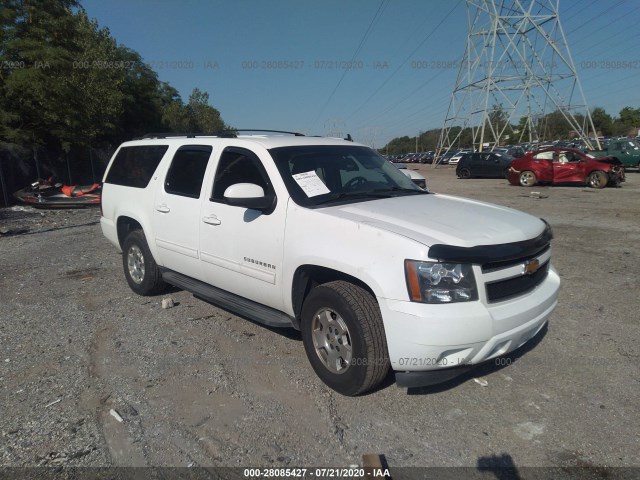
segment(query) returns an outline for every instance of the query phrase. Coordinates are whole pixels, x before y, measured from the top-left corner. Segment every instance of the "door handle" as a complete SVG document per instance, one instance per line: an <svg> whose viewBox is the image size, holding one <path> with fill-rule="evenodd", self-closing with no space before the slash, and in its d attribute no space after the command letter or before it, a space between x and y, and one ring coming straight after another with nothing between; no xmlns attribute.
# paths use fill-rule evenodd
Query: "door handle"
<svg viewBox="0 0 640 480"><path fill-rule="evenodd" d="M206 216L202 218L203 222L212 225L220 225L221 223L221 221L215 216L217 215L209 215L211 216Z"/></svg>
<svg viewBox="0 0 640 480"><path fill-rule="evenodd" d="M157 211L162 213L166 213L170 212L170 208L165 204L159 204L161 205L157 205L156 208Z"/></svg>

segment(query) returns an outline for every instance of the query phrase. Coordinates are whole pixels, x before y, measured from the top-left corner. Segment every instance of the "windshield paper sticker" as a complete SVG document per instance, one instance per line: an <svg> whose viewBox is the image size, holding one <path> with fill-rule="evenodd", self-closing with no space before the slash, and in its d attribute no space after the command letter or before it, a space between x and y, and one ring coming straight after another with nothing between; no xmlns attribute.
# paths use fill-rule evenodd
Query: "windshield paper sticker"
<svg viewBox="0 0 640 480"><path fill-rule="evenodd" d="M304 192L309 198L324 194L330 193L330 191L322 181L313 169L312 171L291 175Z"/></svg>

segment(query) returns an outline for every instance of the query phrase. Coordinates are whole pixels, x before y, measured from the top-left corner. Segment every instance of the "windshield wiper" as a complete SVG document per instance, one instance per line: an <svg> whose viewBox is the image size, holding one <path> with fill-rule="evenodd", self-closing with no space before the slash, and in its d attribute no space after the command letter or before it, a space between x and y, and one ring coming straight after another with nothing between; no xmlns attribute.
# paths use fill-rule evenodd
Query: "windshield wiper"
<svg viewBox="0 0 640 480"><path fill-rule="evenodd" d="M375 191L361 191L347 192L335 193L330 197L323 200L315 204L319 205L332 202L343 199L350 198L391 198L394 196L386 191L382 191L377 190Z"/></svg>
<svg viewBox="0 0 640 480"><path fill-rule="evenodd" d="M425 190L416 190L408 188L395 186L390 188L386 189L375 190L375 192L404 192L409 193L424 194L428 194L429 192Z"/></svg>

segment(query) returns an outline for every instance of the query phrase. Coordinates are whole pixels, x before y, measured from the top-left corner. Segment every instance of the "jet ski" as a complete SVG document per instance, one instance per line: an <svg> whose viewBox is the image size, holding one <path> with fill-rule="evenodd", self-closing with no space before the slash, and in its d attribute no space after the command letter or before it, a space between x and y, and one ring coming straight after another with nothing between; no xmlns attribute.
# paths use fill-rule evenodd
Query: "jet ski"
<svg viewBox="0 0 640 480"><path fill-rule="evenodd" d="M16 200L22 204L31 206L37 208L80 208L90 206L98 206L100 203L101 189L101 185L97 183L90 185L67 185L57 182L52 178L47 179L41 179L22 189L15 192L13 195Z"/></svg>

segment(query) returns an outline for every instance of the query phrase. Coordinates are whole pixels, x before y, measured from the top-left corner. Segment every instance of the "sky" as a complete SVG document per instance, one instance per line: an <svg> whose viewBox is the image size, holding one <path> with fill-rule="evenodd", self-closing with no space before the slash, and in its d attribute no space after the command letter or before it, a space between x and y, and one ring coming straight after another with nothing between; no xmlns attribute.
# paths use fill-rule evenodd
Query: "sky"
<svg viewBox="0 0 640 480"><path fill-rule="evenodd" d="M80 0L88 15L109 29L118 42L138 52L157 73L160 79L176 87L185 102L194 88L209 92L211 105L220 111L224 122L237 128L253 128L295 131L311 135L351 135L358 141L379 149L394 137L414 135L443 125L464 51L469 28L466 1L458 0ZM560 0L559 16L589 109L598 106L615 116L625 105L640 109L640 0Z"/></svg>

